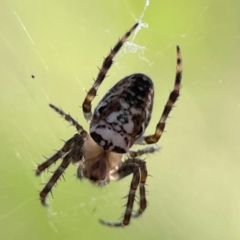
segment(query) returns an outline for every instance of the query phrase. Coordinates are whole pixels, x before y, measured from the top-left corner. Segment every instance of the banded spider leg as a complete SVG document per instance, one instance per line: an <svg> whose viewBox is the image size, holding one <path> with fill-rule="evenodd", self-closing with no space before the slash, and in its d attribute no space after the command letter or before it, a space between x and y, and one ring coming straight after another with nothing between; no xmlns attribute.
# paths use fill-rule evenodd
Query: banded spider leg
<svg viewBox="0 0 240 240"><path fill-rule="evenodd" d="M86 138L88 134L78 122L72 118L69 114L65 114L62 110L51 104L49 106L52 108L58 113L66 120L76 127L78 134L76 134L71 138L64 143L63 147L52 156L38 166L36 171L36 175L39 176L43 171L49 167L59 159L63 157L62 163L60 165L56 170L48 182L39 194L41 202L43 205L47 205L46 200L47 195L51 192L52 188L56 183L58 179L62 176L64 172L71 162L75 164L76 163L82 161L83 155L83 146Z"/></svg>
<svg viewBox="0 0 240 240"><path fill-rule="evenodd" d="M100 219L99 221L103 224L109 226L116 227L125 226L129 224L131 219L131 217L137 217L141 215L143 213L147 206L145 187L145 183L148 175L145 161L144 161L140 159L133 158L129 158L131 159L126 160L123 164L116 172L112 173L111 178L111 179L116 181L122 179L131 174L133 174L133 175L128 196L126 197L128 198L125 211L122 222L111 222ZM133 207L135 199L136 193L137 188L139 188L140 199L139 204L139 209L135 212L133 212Z"/></svg>

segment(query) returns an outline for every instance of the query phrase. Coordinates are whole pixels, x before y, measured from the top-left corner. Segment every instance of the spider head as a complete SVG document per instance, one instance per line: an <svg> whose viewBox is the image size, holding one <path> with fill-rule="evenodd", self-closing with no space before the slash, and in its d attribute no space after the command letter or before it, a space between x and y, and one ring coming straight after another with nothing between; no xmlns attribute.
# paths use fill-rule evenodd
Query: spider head
<svg viewBox="0 0 240 240"><path fill-rule="evenodd" d="M102 181L107 177L109 170L108 166L107 155L105 151L103 151L98 155L91 159L87 159L85 163L85 166L83 171L84 177L88 178L91 181L95 184L96 184L100 181Z"/></svg>
<svg viewBox="0 0 240 240"><path fill-rule="evenodd" d="M80 163L82 162L78 162L79 168L78 172L78 176L80 179L85 178L89 179L92 183L96 185L101 186L108 184L110 180L109 176L111 171L120 165L121 165L122 154L116 153L110 151L106 151L101 147L88 135L86 140L84 144L84 163L83 161L81 165Z"/></svg>

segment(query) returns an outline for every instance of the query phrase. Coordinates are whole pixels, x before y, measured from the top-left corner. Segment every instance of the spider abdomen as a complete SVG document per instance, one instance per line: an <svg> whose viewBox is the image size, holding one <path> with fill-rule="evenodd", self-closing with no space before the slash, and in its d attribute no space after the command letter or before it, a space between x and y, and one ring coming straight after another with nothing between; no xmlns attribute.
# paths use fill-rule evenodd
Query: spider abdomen
<svg viewBox="0 0 240 240"><path fill-rule="evenodd" d="M101 100L95 109L92 120L90 124L90 134L93 139L97 143L106 151L111 151L119 153L126 153L134 143L144 132L150 121L153 104L154 88L152 81L148 76L138 73L126 77L114 85Z"/></svg>

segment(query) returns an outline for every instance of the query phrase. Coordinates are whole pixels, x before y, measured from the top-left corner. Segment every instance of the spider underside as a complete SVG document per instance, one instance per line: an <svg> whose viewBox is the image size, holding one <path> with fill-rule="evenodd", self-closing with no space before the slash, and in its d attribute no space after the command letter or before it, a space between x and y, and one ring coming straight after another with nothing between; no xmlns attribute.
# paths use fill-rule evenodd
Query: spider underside
<svg viewBox="0 0 240 240"><path fill-rule="evenodd" d="M151 153L157 150L158 146L152 146L134 151L129 149L135 144L153 144L158 142L164 130L166 120L171 110L179 95L182 73L180 49L177 45L177 63L174 87L170 94L159 121L154 134L147 136L143 135L148 125L151 118L154 96L154 87L151 79L146 75L139 73L133 74L124 78L114 85L106 94L99 103L92 115L91 103L95 97L98 90L113 62L113 59L124 43L130 35L137 28L138 24L137 22L118 42L106 57L98 74L82 105L84 118L90 123L90 134L74 119L59 108L51 104L49 106L76 128L77 132L75 135L64 143L63 147L52 156L38 166L35 175L39 175L59 159L63 158L61 163L40 193L40 199L43 205L46 205L46 198L52 188L63 174L66 168L72 163L77 166L77 178L87 178L93 183L98 186L102 186L107 184L112 180L117 181L131 174L133 174L124 214L121 222L110 222L103 220L99 220L102 224L110 226L125 226L129 224L131 217L138 217L143 213L147 206L145 190L145 183L148 175L145 161L138 158L145 153ZM137 211L133 213L133 206L137 189L139 189L139 207ZM124 154L128 154L128 159L122 162L122 159Z"/></svg>

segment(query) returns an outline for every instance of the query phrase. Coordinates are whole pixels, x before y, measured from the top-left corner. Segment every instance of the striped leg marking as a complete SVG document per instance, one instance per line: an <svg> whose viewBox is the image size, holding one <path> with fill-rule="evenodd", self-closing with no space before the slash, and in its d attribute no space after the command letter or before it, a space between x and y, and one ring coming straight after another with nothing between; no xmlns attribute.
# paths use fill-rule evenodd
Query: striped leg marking
<svg viewBox="0 0 240 240"><path fill-rule="evenodd" d="M47 195L49 194L59 178L62 176L65 170L69 165L71 162L76 163L77 161L81 161L83 156L83 149L84 139L81 135L77 134L76 135L67 141L65 143L61 150L60 150L55 154L37 167L36 175L40 175L42 171L43 171L58 160L60 157L64 156L61 164L56 170L53 175L45 186L42 190L39 195L40 197L41 203L46 206L47 205L46 200Z"/></svg>
<svg viewBox="0 0 240 240"><path fill-rule="evenodd" d="M84 137L86 137L88 134L84 129L76 120L71 117L71 115L67 114L61 109L52 104L49 104L49 106L53 109L59 114L67 121L72 125L75 126L79 134L83 136Z"/></svg>
<svg viewBox="0 0 240 240"><path fill-rule="evenodd" d="M177 61L176 72L174 88L170 94L167 102L165 106L158 124L157 123L156 129L154 134L149 136L144 136L139 139L138 139L136 143L143 144L152 144L158 142L158 141L162 135L163 132L165 127L166 119L168 118L169 114L173 107L179 96L180 89L181 85L182 71L182 62L181 57L180 48L181 47L177 46Z"/></svg>
<svg viewBox="0 0 240 240"><path fill-rule="evenodd" d="M119 50L120 50L124 43L134 30L137 28L138 24L137 22L118 42L111 51L109 55L107 56L103 62L102 66L94 83L92 87L87 94L87 95L82 105L83 112L85 119L89 122L90 122L92 118L91 103L95 97L97 93L97 91L99 87L103 81L105 77L113 62L113 59Z"/></svg>
<svg viewBox="0 0 240 240"><path fill-rule="evenodd" d="M127 176L132 173L133 173L133 177L131 183L127 202L125 211L122 222L111 222L100 219L99 221L104 225L110 226L113 227L121 227L129 225L132 216L133 217L137 217L143 213L147 206L147 204L145 192L145 184L147 176L147 170L145 162L139 159L130 159L126 161L125 161L122 166L117 172L113 174L115 180L119 180ZM136 193L136 191L139 186L140 196L139 208L138 211L133 213L133 207L135 199Z"/></svg>

